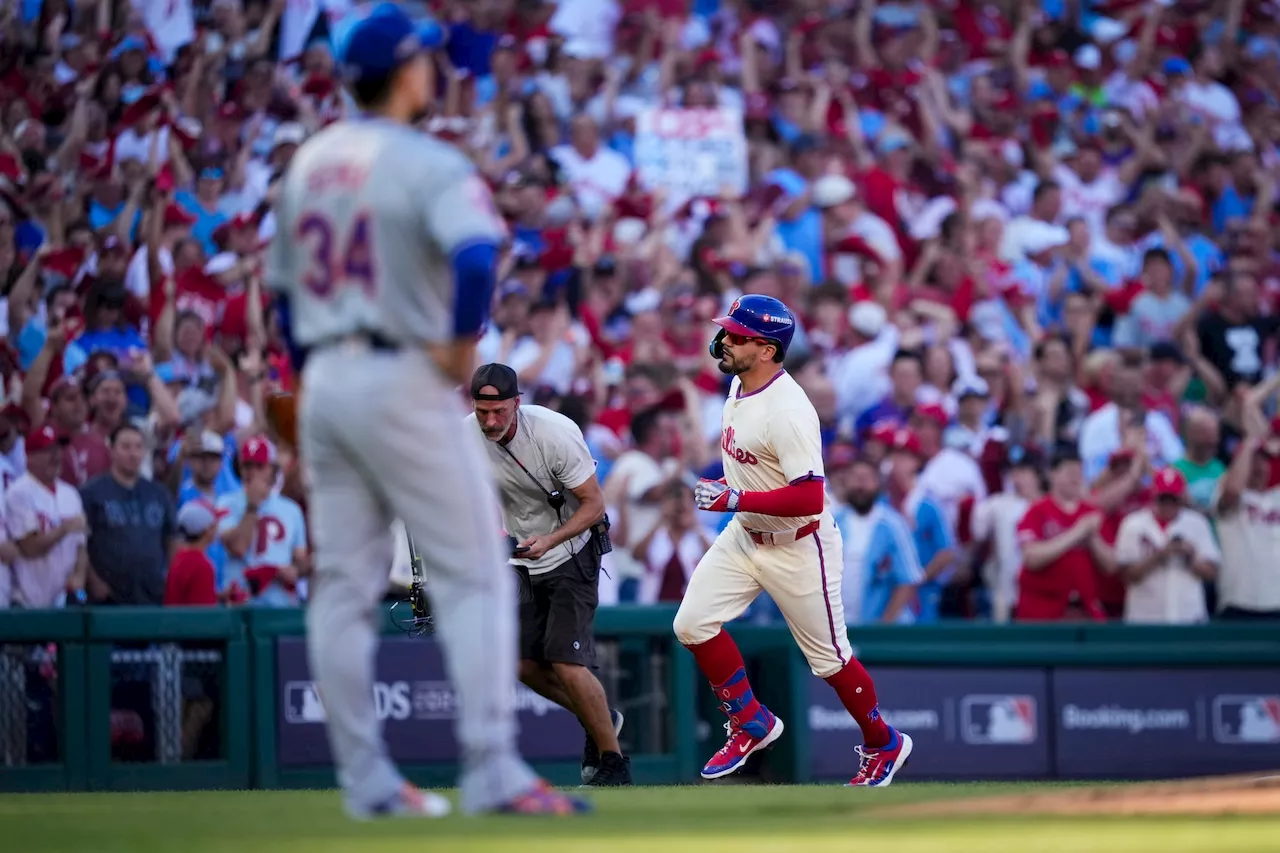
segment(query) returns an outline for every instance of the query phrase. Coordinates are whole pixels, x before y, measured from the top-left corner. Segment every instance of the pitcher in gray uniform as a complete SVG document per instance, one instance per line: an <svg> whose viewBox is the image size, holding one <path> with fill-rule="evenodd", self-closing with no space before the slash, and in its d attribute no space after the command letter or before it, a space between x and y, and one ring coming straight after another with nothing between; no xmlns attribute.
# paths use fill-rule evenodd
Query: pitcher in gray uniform
<svg viewBox="0 0 1280 853"><path fill-rule="evenodd" d="M300 148L284 177L276 208L278 230L269 250L267 281L276 292L294 360L303 362L299 409L301 452L308 480L316 566L307 616L309 660L328 721L329 736L347 811L359 819L388 813L435 816L448 812L449 801L407 784L387 755L373 701L373 670L380 614L376 606L385 590L392 559L391 522L400 517L422 553L438 631L457 696L457 738L462 758L460 800L463 811L567 814L588 809L586 802L554 791L537 777L517 754L514 705L517 643L513 579L505 568L496 497L479 436L458 428L465 413L454 389L470 375L476 339L490 305L499 244L507 237L485 185L459 150L417 132L411 124L429 107L435 90L430 50L443 42L442 28L429 21L416 24L395 4L368 6L338 25L335 33L336 55L352 96L366 115L322 130Z"/></svg>

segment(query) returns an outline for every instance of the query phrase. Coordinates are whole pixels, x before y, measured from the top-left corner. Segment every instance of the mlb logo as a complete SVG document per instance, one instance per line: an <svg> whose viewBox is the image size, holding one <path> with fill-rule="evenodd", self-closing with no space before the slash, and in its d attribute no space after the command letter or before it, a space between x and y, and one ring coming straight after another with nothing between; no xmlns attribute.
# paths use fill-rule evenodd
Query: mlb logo
<svg viewBox="0 0 1280 853"><path fill-rule="evenodd" d="M1280 696L1240 695L1222 695L1215 697L1213 704L1214 737L1217 742L1225 744L1280 744Z"/></svg>
<svg viewBox="0 0 1280 853"><path fill-rule="evenodd" d="M325 723L326 715L318 691L312 681L286 682L284 689L284 715L287 723L296 724Z"/></svg>
<svg viewBox="0 0 1280 853"><path fill-rule="evenodd" d="M1038 734L1038 719L1036 698L1028 695L970 695L962 698L960 705L960 733L962 741L971 745L1027 745L1035 742Z"/></svg>

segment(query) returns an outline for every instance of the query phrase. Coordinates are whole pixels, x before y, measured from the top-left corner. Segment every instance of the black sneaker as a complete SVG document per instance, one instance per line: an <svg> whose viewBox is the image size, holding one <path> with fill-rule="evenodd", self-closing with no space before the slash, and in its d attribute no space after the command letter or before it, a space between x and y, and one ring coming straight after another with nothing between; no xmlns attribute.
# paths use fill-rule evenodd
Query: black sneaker
<svg viewBox="0 0 1280 853"><path fill-rule="evenodd" d="M608 752L601 755L599 764L590 781L586 783L583 787L615 787L632 785L630 759L617 753Z"/></svg>
<svg viewBox="0 0 1280 853"><path fill-rule="evenodd" d="M585 739L580 772L580 778L584 785L590 782L600 763L600 752L598 746L588 732ZM610 713L613 724L615 735L619 734L624 724L624 716L618 709L611 709Z"/></svg>

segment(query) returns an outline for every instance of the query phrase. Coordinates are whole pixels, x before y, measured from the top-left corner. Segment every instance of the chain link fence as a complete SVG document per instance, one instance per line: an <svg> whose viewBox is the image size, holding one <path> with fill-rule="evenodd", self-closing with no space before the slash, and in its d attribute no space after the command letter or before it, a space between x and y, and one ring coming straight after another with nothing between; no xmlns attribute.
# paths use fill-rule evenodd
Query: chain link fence
<svg viewBox="0 0 1280 853"><path fill-rule="evenodd" d="M123 762L145 762L169 765L187 761L216 760L225 757L221 721L224 701L225 665L223 648L218 644L194 642L150 644L114 644L111 655L110 703L112 760Z"/></svg>
<svg viewBox="0 0 1280 853"><path fill-rule="evenodd" d="M597 641L597 674L613 707L623 712L627 720L621 735L621 746L625 755L634 752L650 753L666 751L671 748L667 711L669 702L666 688L670 664L669 653L655 644L642 651L607 638Z"/></svg>
<svg viewBox="0 0 1280 853"><path fill-rule="evenodd" d="M57 705L58 679L58 650L56 644L0 644L0 766L15 767L55 763L61 760Z"/></svg>

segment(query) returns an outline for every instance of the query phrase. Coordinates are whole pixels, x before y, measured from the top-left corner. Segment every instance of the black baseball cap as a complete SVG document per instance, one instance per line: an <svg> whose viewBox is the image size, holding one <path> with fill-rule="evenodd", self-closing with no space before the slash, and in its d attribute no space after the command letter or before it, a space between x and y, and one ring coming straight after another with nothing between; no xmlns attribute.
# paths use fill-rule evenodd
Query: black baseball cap
<svg viewBox="0 0 1280 853"><path fill-rule="evenodd" d="M1185 363L1185 359L1181 350L1175 343L1168 341L1160 341L1152 345L1149 352L1151 362L1170 361L1180 365Z"/></svg>
<svg viewBox="0 0 1280 853"><path fill-rule="evenodd" d="M513 399L519 396L517 373L509 366L499 363L489 363L478 368L473 375L470 386L472 400L499 401ZM496 389L496 393L480 393L487 385Z"/></svg>
<svg viewBox="0 0 1280 853"><path fill-rule="evenodd" d="M1081 463L1082 459L1077 449L1067 444L1059 444L1054 450L1050 460L1050 470L1056 470L1060 465L1071 463Z"/></svg>

